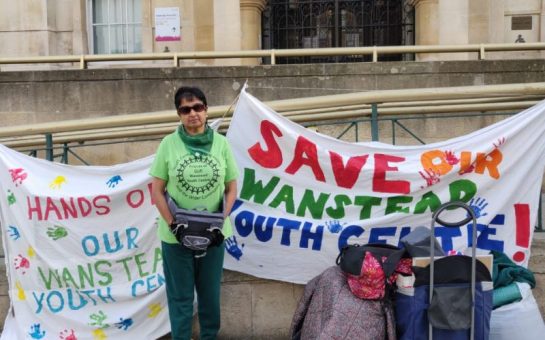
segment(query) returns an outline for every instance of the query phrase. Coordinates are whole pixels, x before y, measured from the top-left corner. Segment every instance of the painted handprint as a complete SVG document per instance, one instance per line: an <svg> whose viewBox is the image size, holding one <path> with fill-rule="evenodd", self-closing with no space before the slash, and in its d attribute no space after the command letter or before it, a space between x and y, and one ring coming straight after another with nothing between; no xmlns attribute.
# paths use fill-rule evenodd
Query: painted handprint
<svg viewBox="0 0 545 340"><path fill-rule="evenodd" d="M339 221L335 220L331 221L329 221L325 222L326 226L331 233L339 233L341 230L342 232L343 227L340 223Z"/></svg>
<svg viewBox="0 0 545 340"><path fill-rule="evenodd" d="M35 251L32 246L29 246L27 250L27 254L29 258L33 258L35 255Z"/></svg>
<svg viewBox="0 0 545 340"><path fill-rule="evenodd" d="M90 322L89 325L92 326L97 327L101 329L108 328L109 326L110 325L103 322L107 319L107 317L101 309L98 313L90 314L90 319L94 322Z"/></svg>
<svg viewBox="0 0 545 340"><path fill-rule="evenodd" d="M119 329L126 330L133 324L133 322L132 318L128 318L126 319L120 318L120 322L116 323L115 322L115 326Z"/></svg>
<svg viewBox="0 0 545 340"><path fill-rule="evenodd" d="M93 340L103 340L107 339L107 337L103 329L97 329L92 332L93 338Z"/></svg>
<svg viewBox="0 0 545 340"><path fill-rule="evenodd" d="M30 328L30 332L28 333L32 339L42 339L45 335L46 331L41 331L41 325L39 324L33 324Z"/></svg>
<svg viewBox="0 0 545 340"><path fill-rule="evenodd" d="M57 176L49 185L50 188L53 189L60 189L62 185L66 183L67 182L65 177L63 176Z"/></svg>
<svg viewBox="0 0 545 340"><path fill-rule="evenodd" d="M27 269L29 269L30 265L30 261L26 258L19 254L14 260L14 265L16 270L20 270L23 275L25 274Z"/></svg>
<svg viewBox="0 0 545 340"><path fill-rule="evenodd" d="M26 295L24 290L20 282L18 281L16 281L17 294L17 298L22 301L25 300L26 300Z"/></svg>
<svg viewBox="0 0 545 340"><path fill-rule="evenodd" d="M506 138L504 137L498 139L497 144L495 141L493 144L494 148L497 149L502 145L505 144L506 140Z"/></svg>
<svg viewBox="0 0 545 340"><path fill-rule="evenodd" d="M9 205L12 205L16 203L16 198L13 192L10 191L12 190L8 190L7 195L7 200Z"/></svg>
<svg viewBox="0 0 545 340"><path fill-rule="evenodd" d="M459 163L459 159L456 156L452 151L445 151L445 155L447 163L450 165L455 165Z"/></svg>
<svg viewBox="0 0 545 340"><path fill-rule="evenodd" d="M119 183L121 180L122 182L122 177L120 175L116 175L112 177L105 183L109 186L108 187L112 188L116 187Z"/></svg>
<svg viewBox="0 0 545 340"><path fill-rule="evenodd" d="M483 217L481 216L486 216L487 214L484 210L488 205L488 204L484 198L473 198L469 201L469 205L471 209L472 209L474 213L476 218Z"/></svg>
<svg viewBox="0 0 545 340"><path fill-rule="evenodd" d="M157 316L162 310L163 308L160 303L154 303L148 306L149 310L150 308L150 312L148 315L149 318L153 318Z"/></svg>
<svg viewBox="0 0 545 340"><path fill-rule="evenodd" d="M54 225L54 227L48 227L47 230L47 235L55 241L59 239L67 236L68 234L67 230L63 227L58 225Z"/></svg>
<svg viewBox="0 0 545 340"><path fill-rule="evenodd" d="M65 340L77 340L77 338L75 334L73 329L70 329L70 331L66 329L62 331L61 331L59 335L60 339Z"/></svg>
<svg viewBox="0 0 545 340"><path fill-rule="evenodd" d="M16 168L14 169L9 169L10 174L12 179L12 182L17 186L23 183L23 181L27 178L28 174L24 172L24 169L20 168Z"/></svg>
<svg viewBox="0 0 545 340"><path fill-rule="evenodd" d="M14 241L19 239L20 238L20 234L18 228L12 225L9 225L8 234Z"/></svg>
<svg viewBox="0 0 545 340"><path fill-rule="evenodd" d="M457 172L461 175L468 173L470 173L474 171L475 167L475 163L471 163L470 165L464 168L461 168L459 172Z"/></svg>
<svg viewBox="0 0 545 340"><path fill-rule="evenodd" d="M419 175L420 174L422 178L426 180L426 187L429 187L436 183L440 182L440 177L439 179L440 174L430 169L428 170L424 170L425 174L421 171L419 171ZM421 188L424 188L422 185Z"/></svg>
<svg viewBox="0 0 545 340"><path fill-rule="evenodd" d="M238 242L235 235L231 237L226 239L225 242L225 247L228 253L232 256L238 261L242 256L243 254L242 249L244 248L244 244L241 244L241 246L239 249Z"/></svg>

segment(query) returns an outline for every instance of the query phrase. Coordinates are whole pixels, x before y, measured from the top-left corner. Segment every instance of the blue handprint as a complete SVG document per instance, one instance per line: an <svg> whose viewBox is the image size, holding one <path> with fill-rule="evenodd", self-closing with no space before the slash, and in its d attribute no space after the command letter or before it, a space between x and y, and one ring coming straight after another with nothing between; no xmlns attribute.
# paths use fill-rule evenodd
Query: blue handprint
<svg viewBox="0 0 545 340"><path fill-rule="evenodd" d="M122 177L120 175L116 175L112 177L105 183L109 186L108 187L112 188L116 187L119 183L121 180L122 182Z"/></svg>
<svg viewBox="0 0 545 340"><path fill-rule="evenodd" d="M20 234L16 226L9 225L8 236L10 236L14 241L19 239L20 238Z"/></svg>
<svg viewBox="0 0 545 340"><path fill-rule="evenodd" d="M28 333L31 337L33 339L42 339L45 335L46 332L40 330L41 326L40 324L33 324L30 328L30 333Z"/></svg>
<svg viewBox="0 0 545 340"><path fill-rule="evenodd" d="M133 322L132 318L125 319L121 318L120 317L120 322L116 323L115 322L115 326L119 329L127 330L133 323Z"/></svg>
<svg viewBox="0 0 545 340"><path fill-rule="evenodd" d="M228 253L232 256L238 261L242 256L243 254L242 249L244 248L244 244L242 244L240 248L239 248L236 236L233 236L225 240L225 247Z"/></svg>
<svg viewBox="0 0 545 340"><path fill-rule="evenodd" d="M488 204L484 198L473 198L469 201L469 205L471 209L472 209L474 213L476 218L483 217L481 216L486 216L487 214L484 210L488 205Z"/></svg>
<svg viewBox="0 0 545 340"><path fill-rule="evenodd" d="M328 229L331 233L338 233L342 230L343 226L341 225L339 221L335 220L331 221L329 221L325 223Z"/></svg>

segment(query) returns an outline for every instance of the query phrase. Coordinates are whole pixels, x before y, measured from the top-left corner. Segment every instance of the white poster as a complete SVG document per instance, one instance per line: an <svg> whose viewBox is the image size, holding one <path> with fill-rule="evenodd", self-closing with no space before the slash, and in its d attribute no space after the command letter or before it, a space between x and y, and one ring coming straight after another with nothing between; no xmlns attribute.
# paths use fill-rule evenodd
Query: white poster
<svg viewBox="0 0 545 340"><path fill-rule="evenodd" d="M347 143L309 130L281 116L247 93L242 92L227 135L240 168L239 197L231 215L235 236L226 247L233 256L226 256L225 267L263 278L300 283L305 283L334 263L340 249L348 243L387 243L398 245L399 239L418 226L430 227L432 212L445 202L461 200L469 204L477 214L478 248L480 253L496 250L504 252L518 264L527 265L530 254L530 245L537 216L539 197L545 163L545 102L495 124L467 135L442 142L419 146L395 146L379 143ZM464 252L470 244L472 223L459 228L438 227L435 234L445 251ZM465 218L465 211L447 211L444 220L459 221Z"/></svg>
<svg viewBox="0 0 545 340"><path fill-rule="evenodd" d="M150 195L151 178L147 174L153 157L111 167L69 166L26 156L0 145L0 210L11 307L2 335L2 340L25 339L155 339L170 331L161 253L155 225L158 216Z"/></svg>
<svg viewBox="0 0 545 340"><path fill-rule="evenodd" d="M180 15L178 7L167 7L163 8L159 7L160 8L155 8L155 41L181 41L180 26Z"/></svg>

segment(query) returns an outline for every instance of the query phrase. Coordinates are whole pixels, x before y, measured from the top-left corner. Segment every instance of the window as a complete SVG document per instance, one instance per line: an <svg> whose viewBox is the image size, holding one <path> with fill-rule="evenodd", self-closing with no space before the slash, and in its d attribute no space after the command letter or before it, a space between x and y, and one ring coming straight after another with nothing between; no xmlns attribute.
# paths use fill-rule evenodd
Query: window
<svg viewBox="0 0 545 340"><path fill-rule="evenodd" d="M138 53L142 51L141 26L142 26L141 11L141 0L89 0L90 12L91 16L89 22L91 23L92 39L90 39L90 49L94 54Z"/></svg>
<svg viewBox="0 0 545 340"><path fill-rule="evenodd" d="M414 11L411 1L407 0L269 0L262 17L262 46L266 49L348 47L396 45L407 45L414 44ZM315 57L291 57L277 58L276 63L297 63L351 61L370 60L371 56ZM393 55L380 55L379 60L400 60L411 56Z"/></svg>

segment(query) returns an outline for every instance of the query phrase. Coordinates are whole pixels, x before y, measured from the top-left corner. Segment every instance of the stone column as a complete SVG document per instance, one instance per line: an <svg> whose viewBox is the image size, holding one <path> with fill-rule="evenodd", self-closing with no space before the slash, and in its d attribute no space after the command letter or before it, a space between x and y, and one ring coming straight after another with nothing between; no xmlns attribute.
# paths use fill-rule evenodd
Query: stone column
<svg viewBox="0 0 545 340"><path fill-rule="evenodd" d="M439 29L439 44L444 45L467 45L469 42L469 0L439 0L439 20L440 24ZM443 53L439 56L441 60L463 60L474 59L476 55L471 55L468 53Z"/></svg>
<svg viewBox="0 0 545 340"><path fill-rule="evenodd" d="M85 54L89 54L88 41L89 34L93 34L88 32L88 26L86 15L86 5L85 0L79 0L77 1L73 1L72 5L73 25L72 50L72 54L77 55Z"/></svg>
<svg viewBox="0 0 545 340"><path fill-rule="evenodd" d="M415 6L415 45L439 45L439 24L438 19L439 15L438 6L438 0L413 0L412 4ZM415 60L420 61L438 60L436 53L435 54L420 53L422 54L417 54Z"/></svg>
<svg viewBox="0 0 545 340"><path fill-rule="evenodd" d="M540 12L539 21L539 25L538 42L545 42L545 0L541 0ZM538 51L540 58L544 58L545 54L545 51ZM542 185L542 188L545 188L545 181Z"/></svg>
<svg viewBox="0 0 545 340"><path fill-rule="evenodd" d="M241 29L242 33L241 40L241 50L257 50L261 49L261 15L266 6L267 0L240 0L240 7ZM246 58L242 60L242 64L247 65L259 65L261 62L260 58Z"/></svg>

